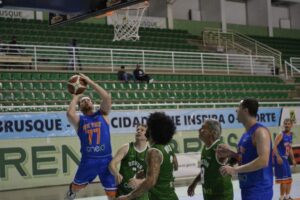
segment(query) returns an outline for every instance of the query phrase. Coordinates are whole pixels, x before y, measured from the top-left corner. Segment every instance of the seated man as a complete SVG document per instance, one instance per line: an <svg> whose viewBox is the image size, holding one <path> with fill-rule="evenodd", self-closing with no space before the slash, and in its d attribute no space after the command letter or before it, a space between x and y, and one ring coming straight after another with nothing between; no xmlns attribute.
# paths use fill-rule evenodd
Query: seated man
<svg viewBox="0 0 300 200"><path fill-rule="evenodd" d="M117 74L118 78L118 80L128 82L126 81L134 80L134 78L132 74L126 72L125 67L126 66L121 66L120 69Z"/></svg>
<svg viewBox="0 0 300 200"><path fill-rule="evenodd" d="M12 38L11 42L9 42L8 48L9 46L8 53L14 55L20 54L22 53L21 49L23 49L19 46L17 46L18 42L17 44L16 36L12 36Z"/></svg>
<svg viewBox="0 0 300 200"><path fill-rule="evenodd" d="M145 81L149 83L153 82L153 81L152 77L151 79L149 75L145 74L143 70L141 69L139 63L138 65L137 63L136 68L133 72L135 79L139 81Z"/></svg>

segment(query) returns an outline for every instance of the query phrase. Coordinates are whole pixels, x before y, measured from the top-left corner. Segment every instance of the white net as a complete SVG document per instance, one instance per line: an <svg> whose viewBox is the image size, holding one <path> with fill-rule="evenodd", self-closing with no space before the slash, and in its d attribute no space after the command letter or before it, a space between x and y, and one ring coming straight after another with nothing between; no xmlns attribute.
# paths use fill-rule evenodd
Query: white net
<svg viewBox="0 0 300 200"><path fill-rule="evenodd" d="M139 29L141 22L142 16L143 16L146 9L148 8L149 4L146 0L145 2L130 7L124 8L114 11L113 16L112 14L111 18L114 28L114 37L113 41L119 41L123 40L130 41L135 41L139 40Z"/></svg>

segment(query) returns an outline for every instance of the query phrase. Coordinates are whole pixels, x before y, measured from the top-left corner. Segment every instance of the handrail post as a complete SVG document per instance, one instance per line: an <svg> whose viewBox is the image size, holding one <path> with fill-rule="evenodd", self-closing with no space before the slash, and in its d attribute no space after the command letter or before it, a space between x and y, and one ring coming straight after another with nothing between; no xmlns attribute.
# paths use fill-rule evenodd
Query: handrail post
<svg viewBox="0 0 300 200"><path fill-rule="evenodd" d="M142 50L142 59L143 65L143 69L145 69L145 59L144 50Z"/></svg>
<svg viewBox="0 0 300 200"><path fill-rule="evenodd" d="M287 62L285 61L284 65L285 63L285 75L286 81L288 79L287 68Z"/></svg>
<svg viewBox="0 0 300 200"><path fill-rule="evenodd" d="M111 49L110 52L111 56L110 54L111 59L111 63L112 73L113 71L113 65L114 67L113 58L113 49Z"/></svg>
<svg viewBox="0 0 300 200"><path fill-rule="evenodd" d="M273 76L276 76L276 70L275 57L272 57L273 65Z"/></svg>
<svg viewBox="0 0 300 200"><path fill-rule="evenodd" d="M249 55L250 59L250 64L251 72L252 76L254 72L253 67L253 56L251 55Z"/></svg>
<svg viewBox="0 0 300 200"><path fill-rule="evenodd" d="M34 61L35 69L37 72L37 57L36 46L34 46Z"/></svg>
<svg viewBox="0 0 300 200"><path fill-rule="evenodd" d="M255 55L257 55L257 50L258 52L257 47L257 42L255 42Z"/></svg>
<svg viewBox="0 0 300 200"><path fill-rule="evenodd" d="M77 47L72 47L73 53L73 70L76 71L76 57L75 48Z"/></svg>
<svg viewBox="0 0 300 200"><path fill-rule="evenodd" d="M279 56L279 69L282 70L282 53L280 53Z"/></svg>
<svg viewBox="0 0 300 200"><path fill-rule="evenodd" d="M201 64L202 74L204 74L204 70L203 57L203 53L200 54Z"/></svg>
<svg viewBox="0 0 300 200"><path fill-rule="evenodd" d="M229 74L229 56L230 55L226 54L226 61L227 71L228 76Z"/></svg>
<svg viewBox="0 0 300 200"><path fill-rule="evenodd" d="M174 56L174 52L172 52L172 70L174 74L175 72L175 65Z"/></svg>

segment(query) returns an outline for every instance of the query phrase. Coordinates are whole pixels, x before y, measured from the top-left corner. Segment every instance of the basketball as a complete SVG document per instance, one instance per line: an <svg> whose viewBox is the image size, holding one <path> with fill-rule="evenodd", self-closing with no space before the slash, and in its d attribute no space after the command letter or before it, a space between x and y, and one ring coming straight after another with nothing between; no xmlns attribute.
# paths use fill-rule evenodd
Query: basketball
<svg viewBox="0 0 300 200"><path fill-rule="evenodd" d="M84 92L86 88L87 84L85 80L81 77L78 75L73 75L73 76L69 78L67 88L69 93L74 94L80 94Z"/></svg>

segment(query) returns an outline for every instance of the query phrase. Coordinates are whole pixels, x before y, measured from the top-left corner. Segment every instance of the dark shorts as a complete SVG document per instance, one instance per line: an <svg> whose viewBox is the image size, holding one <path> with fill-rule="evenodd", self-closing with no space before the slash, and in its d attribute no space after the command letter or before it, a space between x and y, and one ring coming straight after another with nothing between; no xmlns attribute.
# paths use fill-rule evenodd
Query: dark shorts
<svg viewBox="0 0 300 200"><path fill-rule="evenodd" d="M98 176L103 186L106 191L112 191L116 190L116 185L114 176L109 172L108 166L112 158L110 155L109 157L96 159L82 159L78 167L73 183L77 185L85 185L90 183Z"/></svg>
<svg viewBox="0 0 300 200"><path fill-rule="evenodd" d="M267 188L269 189L259 190L251 189L247 190L243 189L241 191L242 200L272 200L273 194L273 188Z"/></svg>
<svg viewBox="0 0 300 200"><path fill-rule="evenodd" d="M290 165L288 159L284 158L282 158L283 162L280 166L277 162L277 160L275 157L274 161L275 167L275 179L277 183L291 183L292 180L291 175Z"/></svg>

